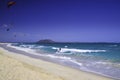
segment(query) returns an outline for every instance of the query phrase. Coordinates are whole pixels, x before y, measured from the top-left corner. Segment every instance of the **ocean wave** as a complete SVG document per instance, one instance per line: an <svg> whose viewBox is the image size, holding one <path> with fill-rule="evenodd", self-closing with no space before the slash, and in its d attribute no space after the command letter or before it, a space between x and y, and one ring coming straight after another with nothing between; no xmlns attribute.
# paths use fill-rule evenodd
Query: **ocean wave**
<svg viewBox="0 0 120 80"><path fill-rule="evenodd" d="M90 50L78 49L74 49L62 48L60 52L64 53L65 52L74 52L85 53L98 52L106 52L106 50Z"/></svg>
<svg viewBox="0 0 120 80"><path fill-rule="evenodd" d="M31 49L25 46L25 47L12 46L12 44L8 44L7 47L9 47L19 50L27 52L29 54L33 54L34 55L47 57L55 59L58 59L64 61L69 61L79 66L82 66L82 63L78 62L70 57L62 56L53 55L49 54L42 54L38 53ZM54 49L58 49L59 48L53 47Z"/></svg>
<svg viewBox="0 0 120 80"><path fill-rule="evenodd" d="M25 47L13 46L12 43L10 43L6 46L9 47L14 48L14 49L23 51L28 52L33 52L35 51L31 49L24 46Z"/></svg>
<svg viewBox="0 0 120 80"><path fill-rule="evenodd" d="M52 47L52 49L58 50L60 48L56 47Z"/></svg>

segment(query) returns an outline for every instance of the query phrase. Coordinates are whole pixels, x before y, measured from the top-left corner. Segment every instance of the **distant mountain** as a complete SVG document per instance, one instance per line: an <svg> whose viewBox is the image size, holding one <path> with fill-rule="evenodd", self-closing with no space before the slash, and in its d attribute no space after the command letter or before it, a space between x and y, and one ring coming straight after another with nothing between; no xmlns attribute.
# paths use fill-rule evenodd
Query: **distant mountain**
<svg viewBox="0 0 120 80"><path fill-rule="evenodd" d="M54 43L56 42L50 39L42 39L44 40L40 40L36 43Z"/></svg>

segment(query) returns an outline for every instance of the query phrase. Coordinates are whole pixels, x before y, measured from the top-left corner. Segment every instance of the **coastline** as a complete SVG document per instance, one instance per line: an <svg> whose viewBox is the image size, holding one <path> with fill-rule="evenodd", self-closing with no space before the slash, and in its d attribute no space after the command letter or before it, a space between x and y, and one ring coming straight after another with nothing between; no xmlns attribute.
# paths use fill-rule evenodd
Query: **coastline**
<svg viewBox="0 0 120 80"><path fill-rule="evenodd" d="M20 54L18 54L15 52L11 52L5 49L0 46L0 53L2 52L2 56L1 53L0 56L4 57L0 59L3 59L3 61L6 61L6 63L3 62L3 63L0 63L6 65L10 66L8 64L7 65L7 61L10 61L6 59L11 59L14 60L10 63L13 63L15 61L14 65L15 64L23 64L20 66L23 66L19 68L21 73L24 74L24 70L27 75L28 75L26 79L21 79L23 78L21 76L20 79L21 80L26 80L27 78L31 78L30 77L34 79L28 79L31 80L35 80L34 77L37 73L37 75L41 75L42 76L37 76L36 79L39 80L39 79L42 80L113 80L111 79L97 74L89 73L91 72L86 72L78 70L64 66L49 62L34 58L32 58L28 56ZM6 70L11 70L9 69L8 68L9 68L8 66L7 68L5 71L4 70L3 68L4 73L5 72L6 72ZM2 78L0 76L1 80L3 78L3 80L5 80L3 76ZM1 71L0 69L0 74L2 75ZM15 68L16 68L16 66L12 66ZM11 80L13 80L12 77ZM30 72L31 74L28 73ZM11 73L11 75L10 78L12 75ZM5 60L4 58L5 56ZM0 66L1 69L1 65ZM18 65L17 67L19 67ZM15 75L17 75L16 73ZM22 75L18 75L20 76ZM31 72L32 71L34 72ZM29 76L30 75L32 76Z"/></svg>

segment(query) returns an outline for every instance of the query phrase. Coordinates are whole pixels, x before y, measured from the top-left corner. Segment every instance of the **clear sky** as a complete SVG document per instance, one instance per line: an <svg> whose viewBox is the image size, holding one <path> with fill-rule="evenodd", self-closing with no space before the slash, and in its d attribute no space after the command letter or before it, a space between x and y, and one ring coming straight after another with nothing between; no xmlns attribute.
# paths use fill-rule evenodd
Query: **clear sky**
<svg viewBox="0 0 120 80"><path fill-rule="evenodd" d="M81 42L120 42L120 0L15 0L16 2L17 3L9 8L7 8L7 4L8 0L0 0L0 41L37 41L41 39L51 39L55 41L62 41ZM5 26L9 27L9 26L13 25L11 26L9 31L6 31L6 27Z"/></svg>

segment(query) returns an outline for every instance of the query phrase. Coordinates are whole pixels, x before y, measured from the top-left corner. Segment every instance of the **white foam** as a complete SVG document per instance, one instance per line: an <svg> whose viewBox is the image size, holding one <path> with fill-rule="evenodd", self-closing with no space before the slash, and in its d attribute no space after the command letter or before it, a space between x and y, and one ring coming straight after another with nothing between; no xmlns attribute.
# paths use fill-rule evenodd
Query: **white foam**
<svg viewBox="0 0 120 80"><path fill-rule="evenodd" d="M89 52L87 53L96 52L106 52L106 50L88 50L78 49L74 49L62 48L60 52L76 52L85 53Z"/></svg>
<svg viewBox="0 0 120 80"><path fill-rule="evenodd" d="M12 46L12 44L8 44L7 47L9 47L19 50L27 52L34 52L32 49L19 47L15 46Z"/></svg>
<svg viewBox="0 0 120 80"><path fill-rule="evenodd" d="M66 48L69 46L64 46Z"/></svg>
<svg viewBox="0 0 120 80"><path fill-rule="evenodd" d="M20 45L20 47L26 48L30 48L31 49L35 47L35 45Z"/></svg>
<svg viewBox="0 0 120 80"><path fill-rule="evenodd" d="M80 66L82 66L82 63L80 63L75 60L69 60L72 62Z"/></svg>
<svg viewBox="0 0 120 80"><path fill-rule="evenodd" d="M53 47L51 48L57 50L60 49L56 47Z"/></svg>
<svg viewBox="0 0 120 80"><path fill-rule="evenodd" d="M94 62L97 64L110 64L110 61L109 63L107 62L100 61L98 62Z"/></svg>
<svg viewBox="0 0 120 80"><path fill-rule="evenodd" d="M70 58L70 57L61 56L49 55L45 55L52 58L57 58L62 60L66 60L76 64L80 66L82 66L82 63L77 62L77 61Z"/></svg>
<svg viewBox="0 0 120 80"><path fill-rule="evenodd" d="M45 55L52 58L56 58L68 60L72 60L71 59L70 57L61 56L49 55Z"/></svg>

